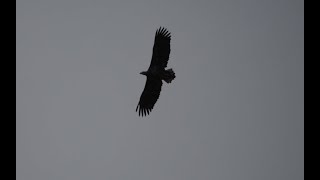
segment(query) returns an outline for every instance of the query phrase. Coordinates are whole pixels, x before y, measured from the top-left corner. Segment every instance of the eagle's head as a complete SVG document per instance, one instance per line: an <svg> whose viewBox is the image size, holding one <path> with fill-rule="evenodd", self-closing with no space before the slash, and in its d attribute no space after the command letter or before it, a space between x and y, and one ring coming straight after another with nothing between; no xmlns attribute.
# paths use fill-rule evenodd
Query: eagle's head
<svg viewBox="0 0 320 180"><path fill-rule="evenodd" d="M147 71L143 71L141 72L139 73L146 76L147 76Z"/></svg>

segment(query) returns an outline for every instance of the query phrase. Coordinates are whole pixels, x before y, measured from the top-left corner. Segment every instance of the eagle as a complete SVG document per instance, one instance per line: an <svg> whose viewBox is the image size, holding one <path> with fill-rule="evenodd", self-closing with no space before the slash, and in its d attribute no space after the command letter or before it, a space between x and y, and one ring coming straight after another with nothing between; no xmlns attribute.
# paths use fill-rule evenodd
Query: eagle
<svg viewBox="0 0 320 180"><path fill-rule="evenodd" d="M171 34L165 27L161 27L156 30L152 57L150 65L147 71L139 73L146 76L146 83L138 104L136 108L136 112L139 111L139 116L144 116L149 115L158 99L160 95L162 84L162 79L167 83L171 83L174 78L176 77L174 71L171 69L166 69L169 58L170 50L170 46Z"/></svg>

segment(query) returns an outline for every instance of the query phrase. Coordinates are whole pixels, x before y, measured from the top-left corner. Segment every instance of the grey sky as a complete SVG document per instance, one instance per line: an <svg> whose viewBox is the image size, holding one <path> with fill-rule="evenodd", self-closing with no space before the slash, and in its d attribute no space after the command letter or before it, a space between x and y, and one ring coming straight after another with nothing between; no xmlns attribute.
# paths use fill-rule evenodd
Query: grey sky
<svg viewBox="0 0 320 180"><path fill-rule="evenodd" d="M302 180L304 173L304 94L304 0L232 0L198 1L164 0L158 1L142 0L138 1L74 0L17 0L17 66L16 90L17 98L17 141L17 180L127 180L284 180ZM141 119L135 111L146 78L138 73L148 68L151 59L155 30L161 26L166 27L172 34L170 59L168 67L173 68L177 76L173 83L164 85L159 99L150 115Z"/></svg>

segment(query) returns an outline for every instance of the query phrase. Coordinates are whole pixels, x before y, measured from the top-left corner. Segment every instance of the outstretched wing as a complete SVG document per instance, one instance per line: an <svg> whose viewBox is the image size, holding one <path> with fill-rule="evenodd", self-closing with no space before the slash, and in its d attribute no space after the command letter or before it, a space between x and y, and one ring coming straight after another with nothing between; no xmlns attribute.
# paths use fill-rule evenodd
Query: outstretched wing
<svg viewBox="0 0 320 180"><path fill-rule="evenodd" d="M145 116L150 113L159 97L162 85L162 80L158 78L151 77L147 77L147 81L146 82L145 87L141 95L140 100L137 106L136 111L140 110L139 111L139 115Z"/></svg>
<svg viewBox="0 0 320 180"><path fill-rule="evenodd" d="M153 67L162 68L166 68L169 59L170 49L170 44L171 36L167 29L163 28L160 27L156 32L154 44L153 49L153 53L151 63L149 69Z"/></svg>

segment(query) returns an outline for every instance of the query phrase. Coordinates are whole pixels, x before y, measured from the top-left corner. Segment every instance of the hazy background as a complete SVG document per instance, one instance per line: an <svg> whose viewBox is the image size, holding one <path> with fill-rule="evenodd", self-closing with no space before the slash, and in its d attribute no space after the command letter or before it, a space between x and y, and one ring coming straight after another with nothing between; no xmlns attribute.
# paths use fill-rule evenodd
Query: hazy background
<svg viewBox="0 0 320 180"><path fill-rule="evenodd" d="M17 67L16 91L17 97L17 123L16 130L17 180L203 180L302 180L304 173L304 94L304 0L210 0L187 1L177 0L130 0L126 1L90 0L17 0ZM165 84L154 110L149 116L142 118L134 111L145 83L145 77L138 73L148 68L151 59L155 30L164 25L172 34L170 62L168 66L175 70L177 77L172 84Z"/></svg>

